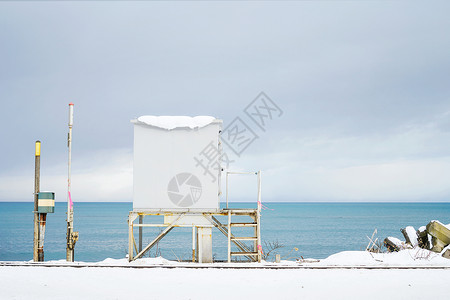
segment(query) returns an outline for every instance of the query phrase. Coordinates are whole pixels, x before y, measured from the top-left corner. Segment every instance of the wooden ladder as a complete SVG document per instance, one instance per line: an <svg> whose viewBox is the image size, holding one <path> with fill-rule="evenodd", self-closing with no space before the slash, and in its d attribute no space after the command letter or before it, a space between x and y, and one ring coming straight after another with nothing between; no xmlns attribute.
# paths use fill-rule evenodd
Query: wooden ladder
<svg viewBox="0 0 450 300"><path fill-rule="evenodd" d="M228 262L232 262L231 261L232 256L245 256L252 261L261 261L260 243L259 230L259 216L255 217L253 223L245 222L233 223L231 219L232 215L232 211L230 209L228 212L227 236L228 240ZM233 235L231 231L233 227L254 227L254 236L247 236L237 237ZM232 242L237 245L241 251L233 252L231 250L231 244ZM253 241L253 249L249 249L242 241Z"/></svg>
<svg viewBox="0 0 450 300"><path fill-rule="evenodd" d="M254 215L252 216L253 222L232 222L231 218L233 214L239 215L239 212L233 212L233 210L228 210L227 217L228 215L228 224L223 224L215 217L210 215L204 214L205 218L206 218L228 238L228 262L231 262L231 256L244 256L251 261L256 262L261 262L262 252L260 234L260 226L259 219L260 221L259 211L255 211ZM233 227L250 227L254 228L254 235L250 236L238 237L232 234L231 229ZM240 251L234 252L231 251L231 243L235 244ZM249 248L243 241L253 241L253 249Z"/></svg>

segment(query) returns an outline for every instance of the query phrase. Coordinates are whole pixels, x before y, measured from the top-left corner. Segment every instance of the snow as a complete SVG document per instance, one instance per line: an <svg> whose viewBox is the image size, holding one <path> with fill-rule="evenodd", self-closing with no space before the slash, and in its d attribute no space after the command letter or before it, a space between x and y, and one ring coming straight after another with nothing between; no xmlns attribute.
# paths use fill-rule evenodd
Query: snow
<svg viewBox="0 0 450 300"><path fill-rule="evenodd" d="M442 255L448 250L450 250L450 245L448 245L439 253Z"/></svg>
<svg viewBox="0 0 450 300"><path fill-rule="evenodd" d="M412 267L425 267L429 266L450 267L450 260L441 256L450 246L449 244L441 253L436 253L429 250L416 247L412 249L406 249L398 252L378 253L373 253L366 251L345 251L334 254L325 259L320 260L314 259L306 259L299 261L293 261L283 260L279 263L262 261L261 263L250 263L246 262L229 264L224 262L222 263L199 264L188 262L180 262L168 260L162 257L150 258L144 258L129 262L127 258L119 259L108 258L102 261L94 263L84 262L67 262L64 260L48 261L44 263L22 262L14 262L14 264L33 265L39 264L59 266L59 265L80 266L98 266L110 267L153 266L172 266L181 268L197 266L202 267L226 268L231 266L236 268L281 267L303 266L310 267L322 267L326 266L330 267L341 266L371 267L375 266L384 267L397 267L401 266Z"/></svg>
<svg viewBox="0 0 450 300"><path fill-rule="evenodd" d="M416 248L393 253L371 253L363 251L350 251L338 253L318 262L309 259L304 262L283 261L279 264L270 262L256 263L223 263L205 264L181 263L167 260L161 257L141 259L130 263L125 259L113 259L109 258L97 263L54 261L44 263L45 267L31 262L13 262L20 266L7 266L5 261L0 267L1 299L130 299L134 298L157 299L248 299L252 298L267 299L379 299L381 295L390 298L412 299L427 298L431 294L436 298L448 299L447 287L450 274L450 260L441 257L436 253ZM409 269L394 269L372 268L376 266L383 267L409 266L414 267ZM274 266L299 267L294 269L267 269ZM124 266L152 266L152 268L128 268ZM214 266L214 268L191 268L195 266ZM433 266L446 267L439 269L426 269ZM237 269L225 269L231 265ZM363 269L364 265L373 269ZM58 267L62 265L75 267Z"/></svg>
<svg viewBox="0 0 450 300"><path fill-rule="evenodd" d="M408 244L407 244L399 239L394 237L387 237L387 239L394 243L397 248L402 250L405 249L411 248L412 247Z"/></svg>
<svg viewBox="0 0 450 300"><path fill-rule="evenodd" d="M184 116L154 116L148 115L146 116L142 116L136 119L135 123L141 123L152 126L168 130L171 130L177 128L192 128L190 129L200 128L204 127L210 124L216 120L216 118L209 116L198 116L194 117Z"/></svg>
<svg viewBox="0 0 450 300"><path fill-rule="evenodd" d="M440 254L424 249L415 247L414 249L406 249L398 252L384 253L373 253L365 251L348 251L342 252L332 255L325 259L320 261L317 265L330 266L369 266L392 267L406 266L410 267L421 266L446 266L450 267L450 259L443 258Z"/></svg>
<svg viewBox="0 0 450 300"><path fill-rule="evenodd" d="M399 239L394 237L388 237L388 239L392 241L397 247L401 248L404 243Z"/></svg>
<svg viewBox="0 0 450 300"><path fill-rule="evenodd" d="M418 240L416 230L411 226L407 226L405 229L407 235L410 240L412 246L414 247L418 245Z"/></svg>
<svg viewBox="0 0 450 300"><path fill-rule="evenodd" d="M0 280L2 284L1 299L131 299L135 298L152 299L252 299L257 298L261 300L266 299L380 299L380 295L385 295L389 298L412 299L424 298L431 294L437 299L444 299L448 296L447 287L450 270L367 270L345 269L322 270L306 269L285 270L251 269L188 269L184 268L170 269L73 268L19 267L0 267Z"/></svg>
<svg viewBox="0 0 450 300"><path fill-rule="evenodd" d="M153 266L158 265L156 266L178 265L179 263L175 261L171 261L163 258L164 257L157 257L155 258L144 258L136 260L132 262L128 262L127 258L120 259L116 259L108 258L103 261L97 263L97 265L104 266L145 266L145 265L149 266Z"/></svg>

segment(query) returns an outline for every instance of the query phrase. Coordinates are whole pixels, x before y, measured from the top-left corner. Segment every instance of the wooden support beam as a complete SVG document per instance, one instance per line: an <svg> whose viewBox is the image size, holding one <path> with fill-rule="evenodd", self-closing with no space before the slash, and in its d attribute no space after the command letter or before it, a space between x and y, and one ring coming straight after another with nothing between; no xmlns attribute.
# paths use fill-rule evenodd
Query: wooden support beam
<svg viewBox="0 0 450 300"><path fill-rule="evenodd" d="M133 247L134 234L133 231L133 223L137 216L135 213L131 212L129 215L128 222L128 258L129 262L133 261L134 252Z"/></svg>
<svg viewBox="0 0 450 300"><path fill-rule="evenodd" d="M149 244L140 252L137 254L133 260L137 259L141 257L148 251L158 242L167 234L173 229L175 224L181 219L181 217L185 215L186 214L181 214L164 230Z"/></svg>
<svg viewBox="0 0 450 300"><path fill-rule="evenodd" d="M141 225L139 228L139 252L143 251L142 250L142 246L143 232L143 228ZM144 217L143 215L139 215L139 224L142 225L143 223L143 217Z"/></svg>

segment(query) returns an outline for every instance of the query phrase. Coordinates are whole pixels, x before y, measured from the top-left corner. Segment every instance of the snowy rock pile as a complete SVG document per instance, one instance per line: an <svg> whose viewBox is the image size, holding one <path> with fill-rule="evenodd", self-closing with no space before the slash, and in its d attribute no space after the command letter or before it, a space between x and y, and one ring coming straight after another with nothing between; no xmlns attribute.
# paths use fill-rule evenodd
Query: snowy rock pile
<svg viewBox="0 0 450 300"><path fill-rule="evenodd" d="M394 237L388 237L384 240L384 244L390 253L406 249L410 249L418 247L439 253L444 257L450 259L450 224L445 225L438 221L435 220L430 222L427 226L423 226L416 230L411 226L401 229L401 231L405 239L404 242Z"/></svg>

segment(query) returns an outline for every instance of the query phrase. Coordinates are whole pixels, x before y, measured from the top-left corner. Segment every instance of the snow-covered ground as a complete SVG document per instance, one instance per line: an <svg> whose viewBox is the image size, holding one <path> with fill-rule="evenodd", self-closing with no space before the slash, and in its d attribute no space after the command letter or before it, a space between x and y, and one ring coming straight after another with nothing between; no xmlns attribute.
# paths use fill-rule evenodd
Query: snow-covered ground
<svg viewBox="0 0 450 300"><path fill-rule="evenodd" d="M450 260L443 257L438 253L416 247L417 248L403 250L398 252L386 253L372 253L365 251L348 251L342 252L332 255L325 259L317 263L318 265L335 266L377 266L396 267L407 266L411 267L418 266L446 266L450 267Z"/></svg>
<svg viewBox="0 0 450 300"><path fill-rule="evenodd" d="M96 263L73 263L74 266L89 265L103 266L102 268L82 267L84 268L56 267L69 264L63 261L46 262L54 267L35 266L29 267L30 263L22 262L23 266L0 266L0 299L130 299L137 297L148 299L251 299L255 298L262 299L378 299L383 298L418 299L428 297L447 299L449 295L448 284L450 277L450 260L430 252L413 249L389 254L374 254L359 251L341 252L319 262L291 262L252 264L246 264L253 266L302 266L298 269L283 269L249 268L225 269L226 264L212 264L217 268L207 268L197 269L185 267L193 264L168 261L162 258L150 258L139 260L130 264L124 259L119 260L111 259ZM177 266L177 268L116 268L129 265L142 266ZM396 267L420 267L409 269L360 269L365 266ZM429 266L436 267L447 267L440 269L425 269ZM245 263L232 265L246 267ZM338 268L352 266L360 268ZM326 269L327 265L335 268Z"/></svg>

